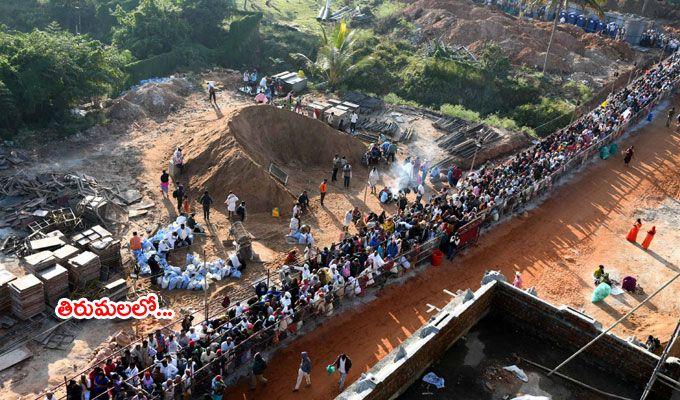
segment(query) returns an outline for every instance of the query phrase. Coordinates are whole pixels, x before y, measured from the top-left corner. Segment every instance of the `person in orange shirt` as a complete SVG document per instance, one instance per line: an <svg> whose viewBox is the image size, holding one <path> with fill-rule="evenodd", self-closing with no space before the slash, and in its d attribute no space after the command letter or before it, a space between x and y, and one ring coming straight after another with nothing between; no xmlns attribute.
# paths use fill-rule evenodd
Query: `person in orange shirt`
<svg viewBox="0 0 680 400"><path fill-rule="evenodd" d="M327 191L327 180L325 177L319 187L320 193L320 202L321 206L324 206L324 201Z"/></svg>
<svg viewBox="0 0 680 400"><path fill-rule="evenodd" d="M141 252L142 248L142 240L141 238L136 231L132 233L134 234L133 235L129 242L130 244L130 250L134 253Z"/></svg>
<svg viewBox="0 0 680 400"><path fill-rule="evenodd" d="M183 202L182 207L182 214L186 215L188 216L191 212L191 205L188 196L186 196Z"/></svg>
<svg viewBox="0 0 680 400"><path fill-rule="evenodd" d="M629 232L626 237L626 239L630 242L636 242L636 239L640 228L641 228L642 224L640 219L637 219L633 226L631 228Z"/></svg>
<svg viewBox="0 0 680 400"><path fill-rule="evenodd" d="M647 235L641 245L643 249L647 250L653 239L656 232L656 229L654 225L647 233Z"/></svg>

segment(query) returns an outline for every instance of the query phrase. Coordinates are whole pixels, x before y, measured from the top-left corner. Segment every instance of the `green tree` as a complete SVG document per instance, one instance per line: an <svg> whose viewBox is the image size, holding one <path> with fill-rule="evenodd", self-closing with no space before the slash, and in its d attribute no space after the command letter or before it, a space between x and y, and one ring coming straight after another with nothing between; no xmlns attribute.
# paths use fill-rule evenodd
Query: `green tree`
<svg viewBox="0 0 680 400"><path fill-rule="evenodd" d="M63 115L69 108L94 97L110 94L124 79L123 67L129 60L129 56L119 53L116 49L84 36L76 35L60 30L58 25L52 24L44 31L36 30L29 33L0 30L0 81L4 82L0 90L0 101L4 104L14 104L18 112L18 119L24 122L46 122Z"/></svg>
<svg viewBox="0 0 680 400"><path fill-rule="evenodd" d="M183 2L182 17L187 24L191 27L191 37L194 41L211 48L219 46L226 36L226 32L224 28L224 23L225 19L231 16L235 8L234 0L188 0Z"/></svg>
<svg viewBox="0 0 680 400"><path fill-rule="evenodd" d="M491 43L484 46L479 59L483 74L489 79L497 79L506 80L511 69L511 65L509 60L499 45L495 43Z"/></svg>
<svg viewBox="0 0 680 400"><path fill-rule="evenodd" d="M344 20L338 24L334 25L333 29L329 33L322 25L322 40L321 45L318 51L316 61L312 62L307 56L300 54L297 55L304 59L312 69L324 75L330 88L333 90L346 78L347 74L355 68L354 60L355 46L356 41L355 36L355 32L348 27Z"/></svg>
<svg viewBox="0 0 680 400"><path fill-rule="evenodd" d="M190 29L187 23L182 17L182 9L166 0L142 0L134 10L126 12L119 6L115 12L120 27L115 29L113 36L113 42L118 48L130 50L135 57L142 59L168 52L186 42L189 36Z"/></svg>

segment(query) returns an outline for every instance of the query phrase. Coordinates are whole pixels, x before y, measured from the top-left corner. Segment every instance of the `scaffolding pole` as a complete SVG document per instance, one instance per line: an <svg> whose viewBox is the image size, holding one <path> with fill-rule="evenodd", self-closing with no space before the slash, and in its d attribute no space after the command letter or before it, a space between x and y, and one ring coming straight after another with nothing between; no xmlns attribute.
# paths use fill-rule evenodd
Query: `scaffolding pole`
<svg viewBox="0 0 680 400"><path fill-rule="evenodd" d="M593 339L588 343L582 347L572 355L548 373L548 376L553 375L552 374L572 360L603 336L609 332L620 323L626 319L631 315L638 309L649 301L678 278L680 276L680 272L672 278L644 300L632 309L625 315L618 320L608 328Z"/></svg>
<svg viewBox="0 0 680 400"><path fill-rule="evenodd" d="M664 365L672 347L674 344L680 333L680 321L678 321L675 330L663 352L657 364L654 369L650 378L641 396L640 400L644 400L648 397L660 371L663 366Z"/></svg>

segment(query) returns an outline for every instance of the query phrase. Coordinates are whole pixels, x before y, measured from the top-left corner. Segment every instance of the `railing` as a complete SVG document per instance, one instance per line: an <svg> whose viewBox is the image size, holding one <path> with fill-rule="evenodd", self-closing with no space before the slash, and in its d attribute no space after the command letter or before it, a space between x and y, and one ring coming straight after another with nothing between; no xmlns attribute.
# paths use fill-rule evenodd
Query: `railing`
<svg viewBox="0 0 680 400"><path fill-rule="evenodd" d="M476 243L481 227L491 225L501 220L503 216L515 212L532 200L553 190L565 175L583 166L599 152L599 148L610 144L622 135L626 130L648 114L651 108L673 93L678 81L672 83L670 88L651 101L615 131L585 148L581 149L554 172L528 188L516 194L490 209L484 210L475 218L458 229L460 240L459 250ZM195 372L192 378L192 393L195 394L206 385L197 385L211 379L210 374L217 362L224 362L224 368L220 368L222 374L235 374L242 365L248 363L250 354L278 346L280 334L279 324L270 327L254 333L229 352L218 357ZM442 235L438 234L433 238L415 246L397 258L406 257L413 269L429 257L440 242ZM359 295L363 295L366 290L380 290L391 280L401 277L405 271L401 266L397 266L399 272L395 273L384 269L372 279L366 276L360 276L357 281L361 291ZM309 323L321 317L319 304L310 304L295 312L294 323ZM345 285L335 290L337 304L344 299L354 297L356 284L345 283ZM158 329L176 333L169 328L176 324L178 319ZM118 354L140 342L140 340L118 350L114 354ZM139 376L154 367L152 365L139 372ZM90 400L101 400L107 397L102 394ZM92 364L97 364L113 356L109 355ZM52 389L58 389L65 385L66 381ZM152 395L154 399L162 398L161 394ZM224 314L224 312L216 312L212 317ZM38 396L34 400L41 400L42 396ZM260 281L270 281L268 277ZM371 279L375 282L368 286ZM92 366L81 373L91 370ZM64 394L59 400L66 399ZM128 378L126 382L133 378Z"/></svg>

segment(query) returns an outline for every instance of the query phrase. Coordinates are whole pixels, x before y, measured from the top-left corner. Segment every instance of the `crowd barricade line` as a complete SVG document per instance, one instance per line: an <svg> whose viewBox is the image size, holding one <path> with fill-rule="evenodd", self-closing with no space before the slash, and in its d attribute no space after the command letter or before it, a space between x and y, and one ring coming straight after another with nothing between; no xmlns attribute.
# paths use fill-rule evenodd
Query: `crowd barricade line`
<svg viewBox="0 0 680 400"><path fill-rule="evenodd" d="M603 143L611 143L616 139L622 136L630 127L634 125L647 115L653 106L668 98L671 92L675 90L680 82L680 77L671 84L670 88L660 93L657 97L636 113L625 123L607 136L580 152L545 178L543 188L539 183L539 190L533 190L526 200L528 201L547 192L552 191L554 187L572 167L566 168L572 164L576 157L582 157L579 166L585 165L599 150ZM434 242L439 243L440 237L436 237L425 243L430 245L423 249L422 245L403 254L404 257L413 251L413 268L430 256L435 247ZM494 208L498 213L500 221L502 216L516 211L523 203L515 193L503 206L495 206ZM477 232L474 242L468 242L458 249L462 249L468 245L476 243L482 223L489 221L492 225L494 221L491 212L482 215L460 228L469 227L473 222L477 223L474 228ZM250 346L247 350L252 350L256 344L255 339L260 338L261 334L269 329L275 330L278 324L255 333L235 347L234 350ZM141 343L141 339L119 349L103 358L92 363L93 365L97 365L109 358L113 358L135 345ZM319 317L315 312L307 312L313 309L313 305L307 305L308 310L302 310L299 319L303 324ZM241 362L235 353L230 351L228 365L234 364L234 370L239 367ZM354 293L354 287L350 287L347 282L344 286L344 297L353 297ZM164 325L158 329L174 332L171 327L182 320L178 319ZM264 341L259 342L260 345L264 344L263 349L271 347L272 337L276 337L275 333ZM94 367L90 367L71 377L78 382L80 375L90 371ZM203 373L216 359L199 369ZM53 391L66 385L66 381L52 388ZM196 385L197 379L195 375L192 381L192 387ZM225 312L217 312L211 316L215 317ZM268 277L254 282L269 281ZM199 326L204 320L191 326ZM189 315L203 311L199 309ZM43 396L38 396L34 400L40 400ZM67 395L63 395L59 400L65 399ZM103 395L90 399L96 400ZM351 290L351 295L348 296L348 289ZM127 385L130 378L124 380ZM160 398L159 394L152 399ZM366 290L363 286L361 294ZM153 365L144 369L149 370ZM390 272L385 270L383 274ZM220 303L216 302L210 306ZM240 356L248 351L244 351Z"/></svg>

